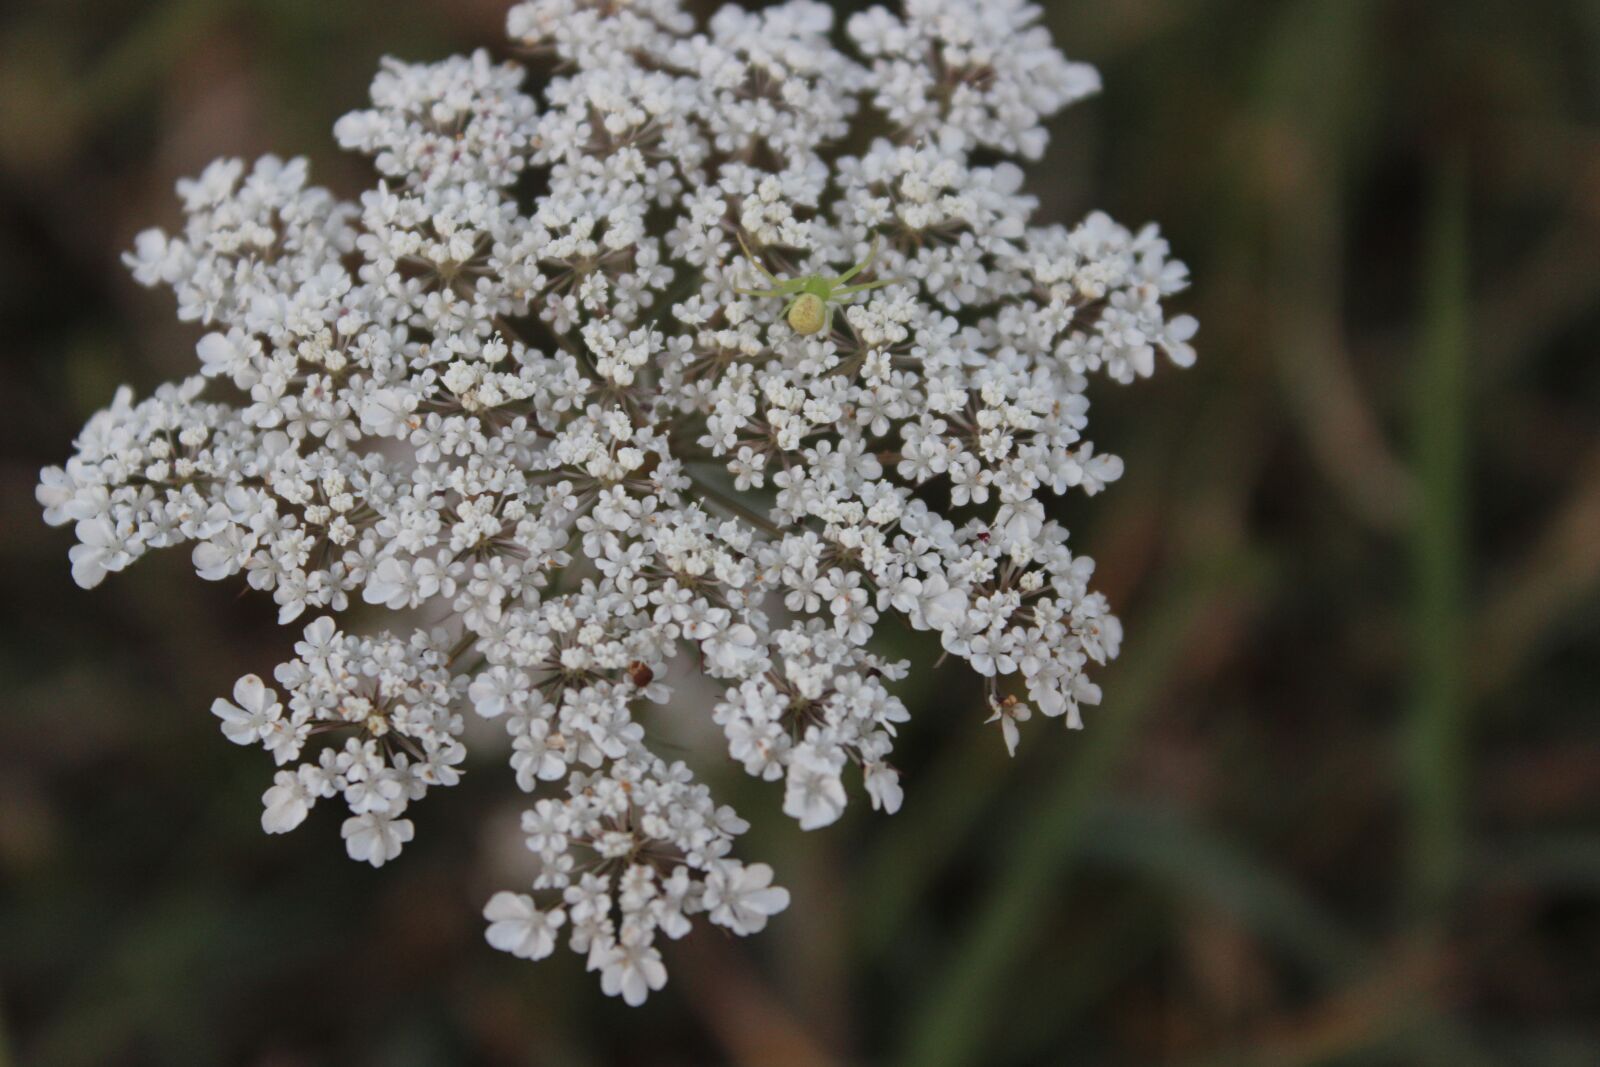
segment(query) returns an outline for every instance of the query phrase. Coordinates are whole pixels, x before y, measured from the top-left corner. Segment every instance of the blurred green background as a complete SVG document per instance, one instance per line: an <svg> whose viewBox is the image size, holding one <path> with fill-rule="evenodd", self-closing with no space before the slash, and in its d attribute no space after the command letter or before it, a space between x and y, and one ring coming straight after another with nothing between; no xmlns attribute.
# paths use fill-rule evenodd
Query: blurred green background
<svg viewBox="0 0 1600 1067"><path fill-rule="evenodd" d="M0 627L0 1066L156 1065L966 1065L1600 1065L1600 4L1578 0L1076 0L1048 5L1058 43L1103 69L1108 92L1064 115L1031 184L1053 222L1102 206L1128 224L1159 220L1198 283L1176 306L1202 319L1200 366L1096 395L1095 440L1128 459L1128 476L1103 498L1059 507L1129 628L1123 659L1103 676L1108 700L1081 735L1033 724L1011 763L960 669L920 673L907 691L906 810L889 820L856 806L832 831L803 835L778 814L779 792L720 770L714 784L756 822L744 852L773 861L795 904L757 939L700 935L668 949L671 984L637 1012L602 997L575 956L528 966L485 947L477 912L517 844L515 790L491 765L418 809L418 841L381 873L346 862L330 812L282 840L258 832L261 754L226 745L205 709L241 673L282 661L291 642L263 598L195 580L182 552L153 558L89 594L69 582L66 533L45 527L31 498L38 467L62 461L81 422L125 380L144 391L193 367L195 330L176 324L169 297L136 289L117 261L139 228L178 220L171 184L219 154L309 154L318 181L348 195L368 183L364 162L333 149L331 122L360 103L381 53L421 60L503 40L499 0L11 0L0 21Z"/></svg>

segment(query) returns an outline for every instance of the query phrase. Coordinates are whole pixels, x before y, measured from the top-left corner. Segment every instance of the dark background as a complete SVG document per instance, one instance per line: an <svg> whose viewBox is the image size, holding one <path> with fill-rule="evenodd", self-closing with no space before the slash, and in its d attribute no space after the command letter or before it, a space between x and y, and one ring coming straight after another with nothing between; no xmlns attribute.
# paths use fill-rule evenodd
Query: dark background
<svg viewBox="0 0 1600 1067"><path fill-rule="evenodd" d="M169 295L138 290L117 261L141 227L179 222L171 184L220 154L309 154L317 181L349 196L370 182L364 162L333 148L331 122L360 104L381 53L424 61L504 40L498 0L11 0L0 22L0 1065L735 1064L1594 1065L1600 1057L1600 440L1600 4L1570 0L1133 0L1053 2L1049 21L1068 55L1100 65L1108 91L1057 120L1053 148L1030 181L1053 222L1102 206L1128 224L1160 220L1198 283L1173 305L1202 319L1198 367L1096 394L1095 440L1128 459L1128 475L1105 496L1059 507L1126 623L1129 639L1086 733L1034 724L1010 763L961 670L920 671L907 691L906 810L887 820L860 803L831 831L804 835L777 813L780 792L721 769L713 783L756 822L744 853L772 860L795 902L760 938L728 939L709 929L667 951L671 984L637 1012L603 996L572 954L529 966L485 947L478 908L503 875L521 798L492 764L418 809L418 841L379 873L345 861L330 811L284 839L258 831L267 761L224 742L206 708L241 672L270 669L293 643L264 597L195 579L183 551L156 556L87 594L69 582L66 532L45 527L31 496L39 466L62 461L81 422L126 380L143 392L194 367L195 330L176 323Z"/></svg>

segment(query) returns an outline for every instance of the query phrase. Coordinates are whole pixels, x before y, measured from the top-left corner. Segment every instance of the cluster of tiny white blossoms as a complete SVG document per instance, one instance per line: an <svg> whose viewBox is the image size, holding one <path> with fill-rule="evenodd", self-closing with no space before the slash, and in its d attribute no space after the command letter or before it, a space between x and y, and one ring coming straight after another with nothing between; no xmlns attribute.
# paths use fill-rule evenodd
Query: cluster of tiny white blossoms
<svg viewBox="0 0 1600 1067"><path fill-rule="evenodd" d="M988 679L989 707L1009 749L1033 712L1080 726L1080 708L1101 696L1086 671L1117 655L1121 628L1044 502L1071 489L1098 493L1123 467L1085 439L1090 379L1149 376L1159 353L1188 366L1195 321L1161 307L1187 280L1154 226L1133 233L1098 213L1074 227L1037 224L1013 156L1039 157L1049 115L1099 87L1093 69L1064 60L1023 0L908 0L903 15L872 9L836 33L828 6L797 0L756 13L726 6L701 30L674 0L536 0L513 7L508 28L523 62L497 62L484 53L428 65L387 62L372 87L373 107L338 122L339 143L372 156L380 181L353 203L309 185L305 162L221 160L179 187L187 221L180 233L145 232L127 261L140 282L173 289L182 319L203 324L198 374L137 403L126 388L86 426L66 467L44 470L37 495L51 524L75 523L72 575L87 588L155 548L187 544L204 579L243 578L276 600L281 624L315 616L273 685L249 674L213 709L230 741L265 746L280 767L263 803L267 832L293 830L318 802L341 797L348 854L380 866L413 838L410 805L462 773L465 708L505 724L514 781L535 798L522 818L534 881L487 902L489 943L527 959L550 955L562 934L612 993L636 1005L667 979L656 939L683 937L694 915L742 935L788 904L769 867L732 856L745 823L686 767L651 750L651 712L697 671L721 691L708 712L749 775L782 784L783 810L808 830L837 820L856 780L874 808L893 813L903 798L891 751L907 710L891 689L909 667L870 652L876 630L897 617ZM837 299L827 326L800 333L779 299L752 292L804 277L836 278L855 265L872 290ZM334 619L362 601L425 627L409 636L347 634ZM529 67L545 76L538 96L524 88Z"/></svg>

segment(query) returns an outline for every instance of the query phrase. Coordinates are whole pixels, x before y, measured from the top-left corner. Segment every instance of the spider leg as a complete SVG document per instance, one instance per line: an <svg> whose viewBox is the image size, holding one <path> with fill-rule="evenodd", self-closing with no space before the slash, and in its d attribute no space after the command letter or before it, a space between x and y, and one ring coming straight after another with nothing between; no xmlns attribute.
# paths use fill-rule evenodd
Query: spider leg
<svg viewBox="0 0 1600 1067"><path fill-rule="evenodd" d="M876 280L872 282L848 286L834 290L833 295L836 298L876 289L900 282L904 279L890 278Z"/></svg>
<svg viewBox="0 0 1600 1067"><path fill-rule="evenodd" d="M735 291L741 294L762 297L774 297L787 296L801 292L805 285L805 279L788 279L784 280L774 279L775 284L771 288L765 289L749 289L735 286Z"/></svg>
<svg viewBox="0 0 1600 1067"><path fill-rule="evenodd" d="M736 235L740 246L745 255L760 272L774 283L779 281L764 265L760 259L753 253L746 242L743 232L739 230Z"/></svg>
<svg viewBox="0 0 1600 1067"><path fill-rule="evenodd" d="M872 265L878 254L881 240L880 236L875 234L872 245L867 258L835 279L835 285L841 285L846 283Z"/></svg>

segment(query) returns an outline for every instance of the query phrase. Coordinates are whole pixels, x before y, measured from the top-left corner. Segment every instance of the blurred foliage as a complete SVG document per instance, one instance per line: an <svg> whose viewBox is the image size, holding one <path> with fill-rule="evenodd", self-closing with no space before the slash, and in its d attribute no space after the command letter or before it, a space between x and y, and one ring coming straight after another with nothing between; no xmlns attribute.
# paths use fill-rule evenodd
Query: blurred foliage
<svg viewBox="0 0 1600 1067"><path fill-rule="evenodd" d="M1094 504L1060 507L1129 627L1125 657L1104 679L1108 700L1081 736L1033 725L1015 762L982 723L977 689L952 668L910 683L906 811L887 821L857 807L832 833L802 835L777 813L774 792L721 771L715 785L756 818L749 849L777 865L796 902L761 938L735 942L703 934L670 950L671 984L638 1012L602 998L574 958L527 966L484 947L476 911L516 845L514 798L487 772L426 804L404 862L376 873L344 861L331 815L282 840L258 833L259 755L223 744L204 709L238 674L280 661L290 644L261 599L193 580L184 558L154 558L89 595L70 586L63 535L40 523L31 492L38 466L62 460L80 423L125 379L144 390L191 367L194 333L125 278L116 257L141 227L175 220L171 183L219 154L309 154L321 182L350 193L364 184L363 162L333 151L330 123L359 102L381 53L424 59L502 40L500 0L13 0L0 15L0 381L0 597L8 604L0 668L0 1065L91 1065L836 1064L1596 1065L1600 1057L1600 370L1600 6L1590 0L1117 0L1054 0L1047 15L1068 54L1102 66L1108 92L1064 116L1033 180L1045 217L1065 221L1102 206L1128 223L1159 219L1198 282L1182 306L1202 318L1200 366L1097 398L1096 441L1129 459L1126 479Z"/></svg>

